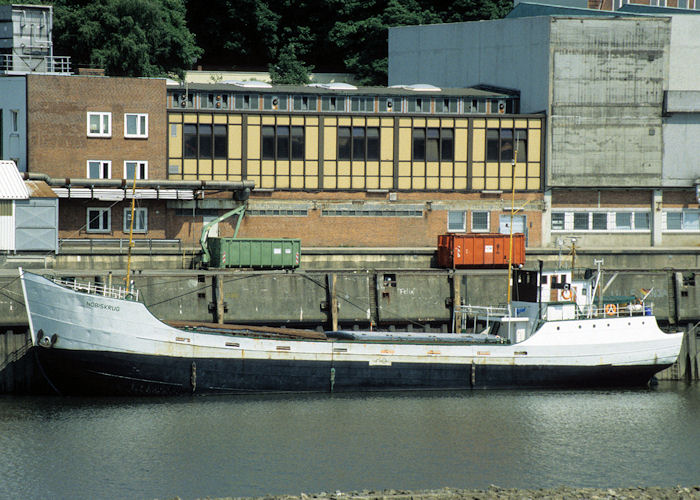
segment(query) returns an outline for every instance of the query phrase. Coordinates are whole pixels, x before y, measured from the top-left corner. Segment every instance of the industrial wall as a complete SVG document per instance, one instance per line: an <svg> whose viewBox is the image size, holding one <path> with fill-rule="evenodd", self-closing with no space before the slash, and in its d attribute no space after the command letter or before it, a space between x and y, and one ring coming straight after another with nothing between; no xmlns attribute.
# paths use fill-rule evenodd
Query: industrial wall
<svg viewBox="0 0 700 500"><path fill-rule="evenodd" d="M553 187L596 186L624 187L661 186L662 162L662 108L665 82L668 76L670 33L670 18L530 17L526 18L427 26L391 28L389 39L389 84L417 81L448 85L486 83L521 90L521 111L547 110L548 114L546 186Z"/></svg>
<svg viewBox="0 0 700 500"><path fill-rule="evenodd" d="M548 88L548 76L550 72L549 43L549 17L535 17L524 19L483 21L422 26L410 26L390 28L388 45L389 57L388 85L427 83L448 87L465 87L480 84L489 84L521 91L520 111L524 113L535 113L547 110L549 101Z"/></svg>
<svg viewBox="0 0 700 500"><path fill-rule="evenodd" d="M663 141L661 113L667 74L670 33L670 19L652 18L551 18L552 91L550 123L551 145L547 183L552 187L596 186L660 186L661 182Z"/></svg>

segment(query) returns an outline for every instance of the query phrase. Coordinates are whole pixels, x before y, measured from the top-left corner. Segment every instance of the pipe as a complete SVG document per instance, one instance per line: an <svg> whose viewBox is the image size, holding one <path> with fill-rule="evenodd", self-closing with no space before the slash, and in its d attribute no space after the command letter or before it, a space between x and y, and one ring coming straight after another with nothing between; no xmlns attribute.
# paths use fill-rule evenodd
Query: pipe
<svg viewBox="0 0 700 500"><path fill-rule="evenodd" d="M139 180L139 187L149 189L182 189L215 190L234 191L253 190L256 182L247 180L243 181L224 181L202 180L185 181L183 180ZM115 188L126 189L128 180L126 179L98 179L76 178L53 178L44 173L30 172L24 172L23 175L24 180L32 180L43 181L52 186L59 186Z"/></svg>

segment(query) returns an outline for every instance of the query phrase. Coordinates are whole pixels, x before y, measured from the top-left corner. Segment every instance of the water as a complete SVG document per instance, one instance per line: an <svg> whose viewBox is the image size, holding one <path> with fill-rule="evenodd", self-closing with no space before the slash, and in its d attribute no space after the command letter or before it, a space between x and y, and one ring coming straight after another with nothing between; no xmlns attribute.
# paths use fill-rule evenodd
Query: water
<svg viewBox="0 0 700 500"><path fill-rule="evenodd" d="M539 488L563 485L601 487L694 485L700 483L700 384L662 382L656 389L613 391L495 391L382 394L201 397L164 399L109 399L0 397L0 498L183 498L312 493L324 491L396 488L421 489L445 487L485 488L492 484L507 487Z"/></svg>

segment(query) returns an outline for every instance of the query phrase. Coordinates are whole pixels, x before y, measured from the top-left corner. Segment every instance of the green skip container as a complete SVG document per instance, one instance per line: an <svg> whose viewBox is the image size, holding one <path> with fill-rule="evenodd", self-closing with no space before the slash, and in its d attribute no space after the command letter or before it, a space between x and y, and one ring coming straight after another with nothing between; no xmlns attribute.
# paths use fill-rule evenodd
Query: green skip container
<svg viewBox="0 0 700 500"><path fill-rule="evenodd" d="M300 267L301 245L300 239L249 239L208 237L208 245L211 257L209 266L213 268L250 268L273 269L294 269Z"/></svg>

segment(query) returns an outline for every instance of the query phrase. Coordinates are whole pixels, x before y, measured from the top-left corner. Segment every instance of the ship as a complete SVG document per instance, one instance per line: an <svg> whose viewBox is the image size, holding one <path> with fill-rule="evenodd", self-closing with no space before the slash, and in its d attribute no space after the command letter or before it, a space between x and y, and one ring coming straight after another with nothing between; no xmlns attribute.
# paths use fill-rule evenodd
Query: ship
<svg viewBox="0 0 700 500"><path fill-rule="evenodd" d="M678 358L684 333L662 331L645 296L604 301L593 279L577 282L568 274L518 270L513 274L511 298L503 307L458 304L454 309L453 333L323 331L209 323L167 323L153 316L135 290L48 278L19 268L34 353L41 372L54 392L63 395L148 395L213 394L435 390L645 387L658 372L672 365Z"/></svg>

